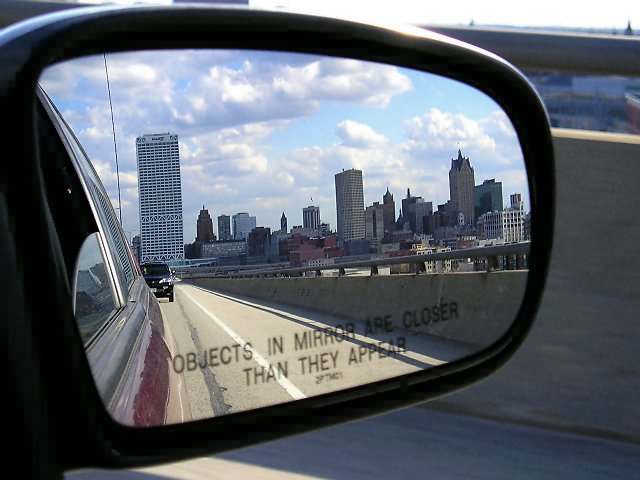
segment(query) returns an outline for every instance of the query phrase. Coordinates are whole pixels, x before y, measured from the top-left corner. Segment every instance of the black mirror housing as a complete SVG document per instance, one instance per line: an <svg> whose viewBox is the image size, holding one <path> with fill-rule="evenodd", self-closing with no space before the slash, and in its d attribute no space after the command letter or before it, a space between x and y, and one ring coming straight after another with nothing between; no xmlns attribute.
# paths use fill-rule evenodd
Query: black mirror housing
<svg viewBox="0 0 640 480"><path fill-rule="evenodd" d="M537 93L521 73L497 56L467 44L422 29L396 29L345 20L290 13L237 8L191 7L103 7L75 9L26 21L0 33L0 50L5 60L0 78L0 110L4 113L6 137L13 140L20 163L13 173L2 171L3 194L0 198L0 251L6 278L22 280L5 282L3 329L13 336L4 340L8 345L20 338L26 345L9 349L9 366L29 365L31 392L20 386L8 385L36 418L47 412L43 436L68 431L70 442L60 447L58 463L69 469L85 467L112 468L142 466L219 452L372 415L434 399L479 382L505 364L523 342L530 328L543 292L552 247L554 212L554 156L547 114ZM61 247L45 199L46 180L41 173L47 155L38 145L35 123L36 91L40 74L50 64L87 55L136 49L225 48L271 50L345 57L400 66L442 75L476 88L494 100L509 117L518 136L526 166L532 213L529 275L521 307L511 327L498 341L469 357L431 369L336 392L213 419L163 427L133 428L116 423L109 415L92 380L91 370L75 330L68 267L61 259ZM38 315L30 306L37 301L48 306L48 316ZM38 281L54 287L42 290L34 289L36 268ZM26 243L25 238L37 239L36 247ZM35 366L28 352L37 352ZM22 207L29 215L14 215Z"/></svg>

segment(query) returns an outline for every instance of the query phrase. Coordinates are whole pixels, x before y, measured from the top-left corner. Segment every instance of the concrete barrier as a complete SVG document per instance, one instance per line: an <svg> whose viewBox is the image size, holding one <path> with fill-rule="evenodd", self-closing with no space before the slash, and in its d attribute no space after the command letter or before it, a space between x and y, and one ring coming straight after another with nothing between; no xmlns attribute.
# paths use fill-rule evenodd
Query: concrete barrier
<svg viewBox="0 0 640 480"><path fill-rule="evenodd" d="M640 341L639 314L640 310L638 249L640 232L636 222L629 222L629 212L640 212L640 164L640 141L638 136L554 130L557 191L554 242L546 289L532 330L520 349L506 366L486 381L435 402L448 408L501 419L640 443L640 363L638 359Z"/></svg>
<svg viewBox="0 0 640 480"><path fill-rule="evenodd" d="M519 308L526 287L527 271L504 271L443 274L299 278L253 279L232 279L210 278L185 279L184 282L210 290L268 301L283 305L299 307L364 322L369 322L374 329L381 328L435 336L479 347L486 347L502 335L511 324Z"/></svg>

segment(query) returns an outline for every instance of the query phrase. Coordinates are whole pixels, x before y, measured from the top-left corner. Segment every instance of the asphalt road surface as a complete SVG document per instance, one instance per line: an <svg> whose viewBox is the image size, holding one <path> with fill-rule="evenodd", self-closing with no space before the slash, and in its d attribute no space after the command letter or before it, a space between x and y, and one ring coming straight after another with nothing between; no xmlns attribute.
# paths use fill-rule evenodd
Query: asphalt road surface
<svg viewBox="0 0 640 480"><path fill-rule="evenodd" d="M66 474L68 480L234 479L238 478L291 480L317 478L355 480L366 479L489 479L493 480L534 479L611 479L630 480L640 478L640 445L511 423L493 421L471 416L417 407L215 456L138 470L116 471L88 471Z"/></svg>
<svg viewBox="0 0 640 480"><path fill-rule="evenodd" d="M192 418L207 418L278 403L287 402L431 367L463 356L475 348L458 342L386 328L384 322L372 323L342 319L332 315L213 292L182 283L176 283L174 302L161 301L160 306L173 338L174 347L172 367L185 383Z"/></svg>

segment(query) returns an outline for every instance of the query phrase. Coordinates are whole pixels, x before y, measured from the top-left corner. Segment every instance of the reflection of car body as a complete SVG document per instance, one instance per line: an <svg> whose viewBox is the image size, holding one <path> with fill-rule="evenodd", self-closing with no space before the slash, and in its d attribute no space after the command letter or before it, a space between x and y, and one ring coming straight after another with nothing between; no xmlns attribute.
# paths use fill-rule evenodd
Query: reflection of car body
<svg viewBox="0 0 640 480"><path fill-rule="evenodd" d="M165 262L145 262L140 265L144 278L147 284L156 297L167 297L171 303L174 299L174 273Z"/></svg>
<svg viewBox="0 0 640 480"><path fill-rule="evenodd" d="M74 279L72 287L75 322L85 346L86 354L104 404L113 417L132 425L154 425L181 421L190 412L187 405L176 405L179 384L172 376L170 365L172 343L170 334L156 298L146 286L141 268L134 257L103 185L72 131L45 93L38 89L37 123L44 134L42 141L50 156L47 166L47 194L62 246L62 254ZM148 283L162 285L156 295L164 295L173 301L173 273L165 263L144 266L152 275ZM70 219L84 217L81 223Z"/></svg>

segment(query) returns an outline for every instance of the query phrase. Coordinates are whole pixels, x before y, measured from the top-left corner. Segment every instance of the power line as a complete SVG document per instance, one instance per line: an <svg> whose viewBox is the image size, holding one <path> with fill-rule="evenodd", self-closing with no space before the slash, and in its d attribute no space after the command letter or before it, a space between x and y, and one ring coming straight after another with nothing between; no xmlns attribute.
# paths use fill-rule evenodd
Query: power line
<svg viewBox="0 0 640 480"><path fill-rule="evenodd" d="M122 227L122 218L121 195L120 190L119 171L117 151L117 147L115 130L114 119L110 87L107 64L106 58L106 54L103 54L107 84L111 116L112 127L114 147L115 158L116 168L117 181L119 212L119 220Z"/></svg>

